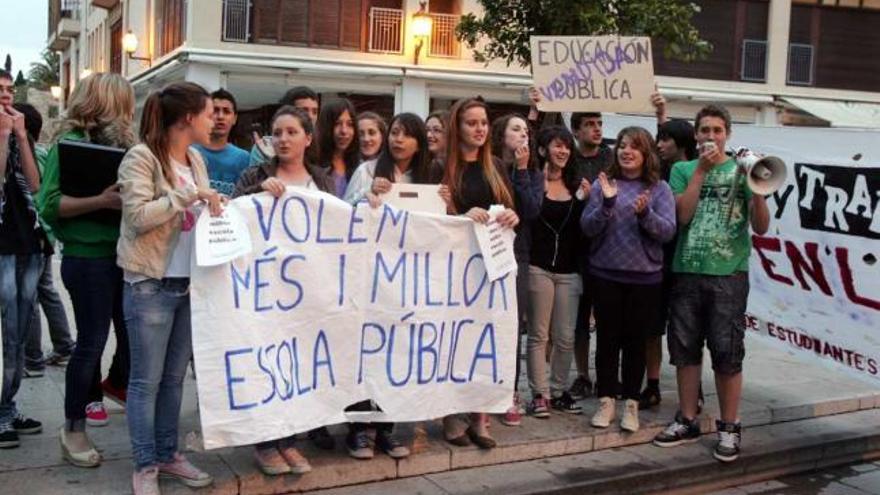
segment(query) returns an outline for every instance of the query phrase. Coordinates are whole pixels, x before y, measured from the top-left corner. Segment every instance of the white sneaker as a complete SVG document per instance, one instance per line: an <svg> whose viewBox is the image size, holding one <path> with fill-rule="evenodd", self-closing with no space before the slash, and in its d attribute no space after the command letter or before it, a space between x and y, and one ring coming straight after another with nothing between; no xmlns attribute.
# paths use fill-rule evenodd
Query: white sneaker
<svg viewBox="0 0 880 495"><path fill-rule="evenodd" d="M625 409L620 423L621 429L631 432L635 432L639 430L639 406L638 401L629 399L625 401Z"/></svg>
<svg viewBox="0 0 880 495"><path fill-rule="evenodd" d="M591 422L591 426L598 428L607 428L615 418L616 414L615 408L616 406L616 402L614 398L608 397L603 397L599 399L599 407L597 411L593 416Z"/></svg>
<svg viewBox="0 0 880 495"><path fill-rule="evenodd" d="M158 468L154 466L133 473L132 482L134 495L161 495L158 482Z"/></svg>

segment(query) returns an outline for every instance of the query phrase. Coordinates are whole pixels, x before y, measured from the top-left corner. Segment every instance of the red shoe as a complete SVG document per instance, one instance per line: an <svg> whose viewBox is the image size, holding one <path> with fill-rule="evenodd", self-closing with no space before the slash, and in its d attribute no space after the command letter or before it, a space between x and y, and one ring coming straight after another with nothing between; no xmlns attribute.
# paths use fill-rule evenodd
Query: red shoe
<svg viewBox="0 0 880 495"><path fill-rule="evenodd" d="M104 396L112 400L122 406L125 406L127 398L127 389L123 388L116 388L110 383L109 379L105 379L105 380L101 382L101 386Z"/></svg>
<svg viewBox="0 0 880 495"><path fill-rule="evenodd" d="M100 427L107 425L109 422L109 416L107 413L103 402L91 402L86 407L86 422L89 426Z"/></svg>

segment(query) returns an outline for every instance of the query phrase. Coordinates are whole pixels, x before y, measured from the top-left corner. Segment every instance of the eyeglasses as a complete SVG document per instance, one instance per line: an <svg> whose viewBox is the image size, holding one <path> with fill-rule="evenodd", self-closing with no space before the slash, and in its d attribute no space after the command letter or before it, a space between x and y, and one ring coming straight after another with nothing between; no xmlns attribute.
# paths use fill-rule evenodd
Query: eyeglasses
<svg viewBox="0 0 880 495"><path fill-rule="evenodd" d="M12 85L0 85L0 92L5 92L10 94L14 94L14 86Z"/></svg>

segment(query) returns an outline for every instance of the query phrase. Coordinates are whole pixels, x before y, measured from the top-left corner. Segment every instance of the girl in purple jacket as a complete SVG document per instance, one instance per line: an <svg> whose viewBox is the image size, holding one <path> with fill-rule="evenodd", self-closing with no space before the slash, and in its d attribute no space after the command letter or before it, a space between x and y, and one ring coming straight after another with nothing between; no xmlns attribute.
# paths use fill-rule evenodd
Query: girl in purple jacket
<svg viewBox="0 0 880 495"><path fill-rule="evenodd" d="M608 427L616 415L615 401L617 378L620 364L625 405L621 428L633 432L639 429L638 410L639 390L645 369L645 346L647 331L655 325L660 313L662 286L663 244L671 239L675 232L675 201L669 185L660 179L659 161L655 153L655 143L650 133L641 127L628 127L619 132L614 161L607 173L601 173L593 185L589 200L581 218L581 226L585 235L592 238L589 270L592 276L597 326L597 347L596 354L597 388L600 404L590 424L598 428Z"/></svg>

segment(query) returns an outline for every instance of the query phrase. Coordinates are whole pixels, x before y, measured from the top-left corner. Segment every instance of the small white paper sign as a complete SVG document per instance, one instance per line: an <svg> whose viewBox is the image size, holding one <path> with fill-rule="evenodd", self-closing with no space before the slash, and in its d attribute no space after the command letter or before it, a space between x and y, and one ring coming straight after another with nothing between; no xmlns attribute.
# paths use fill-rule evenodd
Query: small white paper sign
<svg viewBox="0 0 880 495"><path fill-rule="evenodd" d="M439 185L433 184L409 184L396 182L392 183L391 190L387 193L381 196L381 200L398 209L414 212L430 213L442 215L446 214L447 208L445 203L439 194Z"/></svg>
<svg viewBox="0 0 880 495"><path fill-rule="evenodd" d="M517 268L514 252L514 242L515 234L513 229L504 228L496 222L496 217L505 210L502 205L492 205L488 211L491 220L486 224L474 223L475 234L480 248L488 277L490 281L497 280Z"/></svg>
<svg viewBox="0 0 880 495"><path fill-rule="evenodd" d="M226 205L221 215L213 218L206 207L200 216L196 226L196 260L198 266L213 266L228 262L241 256L248 254L253 250L249 230L237 209L231 203Z"/></svg>

